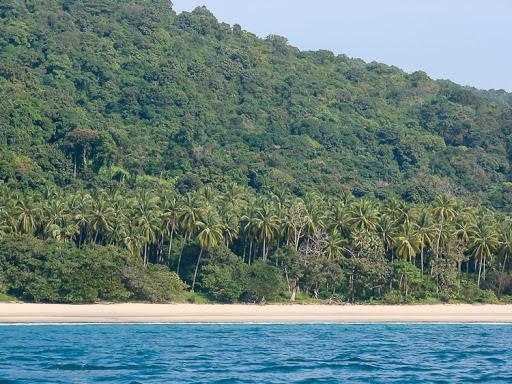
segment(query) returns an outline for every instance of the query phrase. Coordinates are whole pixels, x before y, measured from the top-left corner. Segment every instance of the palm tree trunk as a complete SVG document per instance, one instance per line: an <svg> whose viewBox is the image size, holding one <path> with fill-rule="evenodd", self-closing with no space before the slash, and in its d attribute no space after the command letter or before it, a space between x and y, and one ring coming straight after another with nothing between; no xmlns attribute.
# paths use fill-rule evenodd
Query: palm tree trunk
<svg viewBox="0 0 512 384"><path fill-rule="evenodd" d="M439 254L440 242L443 228L444 224L444 216L442 216L441 219L441 224L437 241L436 248L436 263L439 259ZM436 292L438 295L439 291L439 273L436 273Z"/></svg>
<svg viewBox="0 0 512 384"><path fill-rule="evenodd" d="M486 261L487 257L485 254L483 261L483 279L485 282L486 278Z"/></svg>
<svg viewBox="0 0 512 384"><path fill-rule="evenodd" d="M421 276L425 275L424 274L424 246L422 246L421 249L420 255L421 271Z"/></svg>
<svg viewBox="0 0 512 384"><path fill-rule="evenodd" d="M354 275L355 271L353 267L352 270L352 272L350 276L349 283L350 281L350 289L351 303L354 303L355 301L355 292Z"/></svg>
<svg viewBox="0 0 512 384"><path fill-rule="evenodd" d="M296 296L298 288L298 279L295 279L291 290L291 295L290 300L291 302L295 302L296 298Z"/></svg>
<svg viewBox="0 0 512 384"><path fill-rule="evenodd" d="M179 272L181 261L182 256L184 247L185 239L186 238L182 238L181 243L181 249L178 260L177 269L177 273L179 276Z"/></svg>
<svg viewBox="0 0 512 384"><path fill-rule="evenodd" d="M172 246L173 240L174 228L171 229L170 238L168 251L168 255L169 261L171 256Z"/></svg>
<svg viewBox="0 0 512 384"><path fill-rule="evenodd" d="M264 261L266 261L266 240L264 237L263 239L262 256Z"/></svg>
<svg viewBox="0 0 512 384"><path fill-rule="evenodd" d="M191 292L195 292L194 291L196 280L197 275L200 262L203 252L203 248L201 248L197 261L193 277L193 280L191 288Z"/></svg>
<svg viewBox="0 0 512 384"><path fill-rule="evenodd" d="M75 152L73 168L73 175L75 179L77 176L77 160L78 156L76 150Z"/></svg>
<svg viewBox="0 0 512 384"><path fill-rule="evenodd" d="M500 276L498 291L498 295L502 294L501 293L502 286L504 273L505 272L505 268L508 256L508 252L505 252L505 255L501 271Z"/></svg>
<svg viewBox="0 0 512 384"><path fill-rule="evenodd" d="M480 283L482 268L482 259L480 262L478 274L477 286L480 287Z"/></svg>

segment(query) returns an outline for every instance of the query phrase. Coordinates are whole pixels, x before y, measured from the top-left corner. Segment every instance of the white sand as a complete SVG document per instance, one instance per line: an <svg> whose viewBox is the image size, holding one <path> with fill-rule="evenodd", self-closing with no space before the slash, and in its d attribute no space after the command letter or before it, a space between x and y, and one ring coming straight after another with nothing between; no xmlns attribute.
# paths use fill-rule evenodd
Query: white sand
<svg viewBox="0 0 512 384"><path fill-rule="evenodd" d="M151 323L174 323L187 322L200 323L223 322L316 322L339 323L406 322L444 322L467 323L471 322L512 323L512 305L405 305L401 306L381 305L248 305L227 305L215 304L209 305L187 304L142 304L138 303L81 305L48 304L0 303L0 323Z"/></svg>

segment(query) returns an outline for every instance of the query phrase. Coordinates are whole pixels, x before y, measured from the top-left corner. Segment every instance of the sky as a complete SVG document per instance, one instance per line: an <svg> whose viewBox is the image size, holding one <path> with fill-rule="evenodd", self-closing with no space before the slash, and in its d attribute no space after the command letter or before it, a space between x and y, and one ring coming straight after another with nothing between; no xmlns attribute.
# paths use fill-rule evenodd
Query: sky
<svg viewBox="0 0 512 384"><path fill-rule="evenodd" d="M408 72L423 70L436 79L448 79L458 83L484 89L504 89L512 92L512 0L317 0L313 1L299 0L173 0L176 12L189 11L200 5L205 5L221 21L231 24L239 23L244 29L261 37L274 33L287 37L291 44L303 50L326 49L370 62L375 61L397 66Z"/></svg>

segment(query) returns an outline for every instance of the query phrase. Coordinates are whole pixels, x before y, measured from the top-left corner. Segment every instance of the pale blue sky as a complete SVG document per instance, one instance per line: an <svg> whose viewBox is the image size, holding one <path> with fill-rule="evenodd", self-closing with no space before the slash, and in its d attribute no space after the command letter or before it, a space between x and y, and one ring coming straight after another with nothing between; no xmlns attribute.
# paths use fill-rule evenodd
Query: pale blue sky
<svg viewBox="0 0 512 384"><path fill-rule="evenodd" d="M397 66L409 72L421 69L434 78L446 78L461 84L474 86L484 89L490 88L512 90L512 0L317 0L313 1L299 0L173 0L176 12L189 11L199 5L206 5L220 20L231 24L238 23L245 29L262 37L272 33L286 36L291 44L305 50L325 49L370 61L377 61Z"/></svg>

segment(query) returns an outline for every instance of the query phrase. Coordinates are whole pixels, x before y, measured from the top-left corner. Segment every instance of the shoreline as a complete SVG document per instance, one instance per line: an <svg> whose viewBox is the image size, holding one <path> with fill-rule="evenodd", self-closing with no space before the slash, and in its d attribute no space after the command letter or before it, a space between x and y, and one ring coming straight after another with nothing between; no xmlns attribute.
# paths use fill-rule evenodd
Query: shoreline
<svg viewBox="0 0 512 384"><path fill-rule="evenodd" d="M0 303L0 324L39 324L66 323L72 324L105 323L141 324L146 323L160 324L171 323L512 323L512 304L443 304L421 305L329 305L307 304L271 304L267 305L235 304L149 304L139 303L79 305L63 304Z"/></svg>

